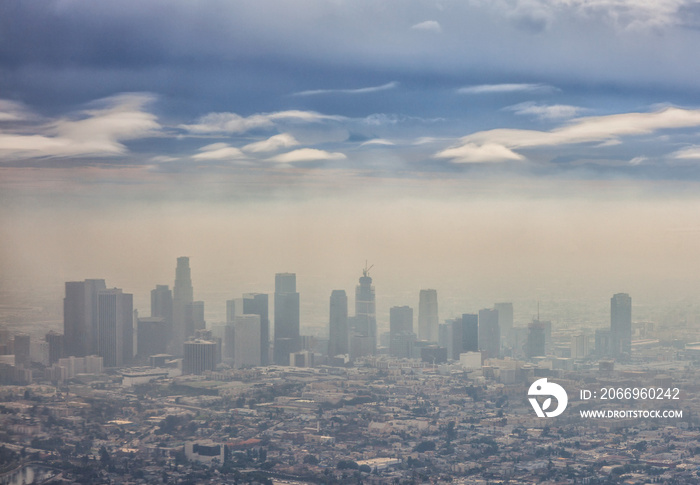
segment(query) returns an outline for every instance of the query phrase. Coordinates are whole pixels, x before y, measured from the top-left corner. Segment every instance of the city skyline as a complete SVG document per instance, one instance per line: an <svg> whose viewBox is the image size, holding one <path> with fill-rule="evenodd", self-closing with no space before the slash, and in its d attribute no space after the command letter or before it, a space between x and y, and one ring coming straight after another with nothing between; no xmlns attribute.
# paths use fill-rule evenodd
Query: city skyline
<svg viewBox="0 0 700 485"><path fill-rule="evenodd" d="M416 0L186 1L4 0L0 9L0 480L13 482L382 485L442 483L699 483L700 470L700 288L700 3L695 0Z"/></svg>
<svg viewBox="0 0 700 485"><path fill-rule="evenodd" d="M700 268L695 248L700 247L700 177L695 48L700 34L692 25L696 9L685 2L640 3L629 0L586 7L583 2L524 2L496 7L485 2L406 3L400 13L367 1L334 4L313 0L299 6L268 0L258 6L203 4L197 7L181 2L121 5L49 2L43 10L19 2L0 17L7 40L0 50L0 230L0 303L11 301L16 293L40 302L60 293L63 282L101 276L136 294L171 275L170 260L184 253L198 261L203 301L216 291L272 293L266 277L281 270L303 273L314 315L327 305L325 288L351 288L352 274L365 260L373 261L389 304L377 312L403 303L391 297L420 288L435 288L444 296L446 315L460 311L450 303L450 288L481 302L527 298L567 300L627 291L652 304L697 296ZM23 32L42 31L31 43ZM114 33L116 41L110 48L102 41Z"/></svg>

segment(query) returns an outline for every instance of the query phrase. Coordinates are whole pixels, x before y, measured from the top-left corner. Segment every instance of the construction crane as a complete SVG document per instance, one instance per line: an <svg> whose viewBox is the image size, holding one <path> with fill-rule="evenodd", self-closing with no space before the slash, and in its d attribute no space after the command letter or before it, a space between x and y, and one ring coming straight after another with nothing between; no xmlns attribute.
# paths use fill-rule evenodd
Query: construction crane
<svg viewBox="0 0 700 485"><path fill-rule="evenodd" d="M367 265L368 263L366 259L365 269L364 267L363 271L363 275L364 277L368 277L369 276L369 272L373 267L375 265L372 265L368 267Z"/></svg>

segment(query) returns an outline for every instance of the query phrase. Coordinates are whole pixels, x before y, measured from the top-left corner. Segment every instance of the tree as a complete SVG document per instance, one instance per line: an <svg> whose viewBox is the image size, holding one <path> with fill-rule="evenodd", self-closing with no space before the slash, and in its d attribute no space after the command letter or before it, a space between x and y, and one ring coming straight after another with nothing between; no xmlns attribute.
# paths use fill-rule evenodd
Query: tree
<svg viewBox="0 0 700 485"><path fill-rule="evenodd" d="M303 462L304 464L313 465L313 466L318 465L319 461L317 457L313 455L309 454L304 457Z"/></svg>
<svg viewBox="0 0 700 485"><path fill-rule="evenodd" d="M102 446L99 451L100 458L100 462L104 465L108 465L111 461L111 457L105 446Z"/></svg>
<svg viewBox="0 0 700 485"><path fill-rule="evenodd" d="M434 441L423 441L415 447L413 451L420 452L433 451L436 449L436 445Z"/></svg>

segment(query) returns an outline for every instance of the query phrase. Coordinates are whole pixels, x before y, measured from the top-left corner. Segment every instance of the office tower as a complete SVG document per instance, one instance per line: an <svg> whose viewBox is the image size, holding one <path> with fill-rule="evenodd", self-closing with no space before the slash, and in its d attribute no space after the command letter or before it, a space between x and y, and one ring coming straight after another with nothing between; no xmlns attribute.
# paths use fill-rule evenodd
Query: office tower
<svg viewBox="0 0 700 485"><path fill-rule="evenodd" d="M329 338L328 355L331 357L338 355L349 354L349 339L348 316L348 300L345 290L333 290L330 299L329 328Z"/></svg>
<svg viewBox="0 0 700 485"><path fill-rule="evenodd" d="M193 289L191 279L191 274L188 257L177 257L176 276L173 291L173 338L171 342L171 347L173 352L179 355L183 348L182 346L187 337L194 334L194 330L192 320L192 315Z"/></svg>
<svg viewBox="0 0 700 485"><path fill-rule="evenodd" d="M269 365L269 349L270 345L269 330L270 325L269 318L269 303L267 294L257 293L248 293L243 295L242 302L242 311L243 315L256 315L260 317L260 365L265 366Z"/></svg>
<svg viewBox="0 0 700 485"><path fill-rule="evenodd" d="M351 331L353 335L351 345L351 353L356 357L376 354L377 339L376 310L375 289L372 285L372 279L369 275L370 268L363 269L363 276L359 278L359 283L356 287L355 298L355 315Z"/></svg>
<svg viewBox="0 0 700 485"><path fill-rule="evenodd" d="M137 354L140 361L145 362L149 356L167 353L169 336L171 332L171 325L168 324L163 317L149 317L145 318L138 318L137 323Z"/></svg>
<svg viewBox="0 0 700 485"><path fill-rule="evenodd" d="M209 329L196 329L194 339L197 340L204 340L214 342L216 345L215 361L215 365L216 365L222 362L222 356L223 358L222 349L223 339L215 335L213 330Z"/></svg>
<svg viewBox="0 0 700 485"><path fill-rule="evenodd" d="M500 331L498 323L498 311L494 309L483 309L479 311L478 317L479 333L478 339L479 341L479 349L485 352L485 358L498 358L500 354Z"/></svg>
<svg viewBox="0 0 700 485"><path fill-rule="evenodd" d="M545 339L545 355L553 355L552 336L552 321L540 321L544 327Z"/></svg>
<svg viewBox="0 0 700 485"><path fill-rule="evenodd" d="M289 354L300 351L300 317L299 294L296 290L296 275L292 273L278 273L275 277L274 316L274 363L278 365L289 365Z"/></svg>
<svg viewBox="0 0 700 485"><path fill-rule="evenodd" d="M412 348L417 336L413 332L413 325L414 313L412 308L408 306L397 306L390 309L390 340L389 345L390 355L400 358L410 358L413 352Z"/></svg>
<svg viewBox="0 0 700 485"><path fill-rule="evenodd" d="M513 304L508 302L503 302L501 303L495 303L494 308L498 311L499 325L501 336L504 340L504 341L508 341L510 338L511 331L513 327Z"/></svg>
<svg viewBox="0 0 700 485"><path fill-rule="evenodd" d="M452 355L452 349L450 343L452 340L453 322L450 320L445 321L447 322L438 325L438 337L437 342L438 346L443 347L447 349L447 358L450 359Z"/></svg>
<svg viewBox="0 0 700 485"><path fill-rule="evenodd" d="M45 336L45 339L48 344L49 348L49 365L56 363L61 358L65 357L64 352L64 335L53 331L49 331Z"/></svg>
<svg viewBox="0 0 700 485"><path fill-rule="evenodd" d="M290 365L296 367L303 367L305 368L314 367L314 353L307 350L303 350L290 355Z"/></svg>
<svg viewBox="0 0 700 485"><path fill-rule="evenodd" d="M390 333L390 355L399 358L412 358L415 352L414 347L417 338L414 332L400 332L398 333Z"/></svg>
<svg viewBox="0 0 700 485"><path fill-rule="evenodd" d="M541 321L533 320L528 326L528 334L526 346L526 356L529 358L546 355L545 346L545 326Z"/></svg>
<svg viewBox="0 0 700 485"><path fill-rule="evenodd" d="M443 363L447 362L447 348L436 345L429 345L421 348L421 352L420 357L423 362L429 363L434 365Z"/></svg>
<svg viewBox="0 0 700 485"><path fill-rule="evenodd" d="M460 358L460 354L464 352L463 336L464 328L463 319L460 317L447 321L448 329L447 333L449 338L445 345L448 350L448 359L450 359L458 361Z"/></svg>
<svg viewBox="0 0 700 485"><path fill-rule="evenodd" d="M571 358L576 359L582 359L588 356L590 352L589 349L589 340L587 335L583 334L577 334L572 336L571 341Z"/></svg>
<svg viewBox="0 0 700 485"><path fill-rule="evenodd" d="M223 332L222 341L223 345L222 356L222 360L229 365L233 365L234 360L235 344L234 322L232 321L225 324L223 328Z"/></svg>
<svg viewBox="0 0 700 485"><path fill-rule="evenodd" d="M133 355L133 295L124 293L119 289L100 290L98 293L97 355L103 357L103 366L108 367L120 367L131 362Z"/></svg>
<svg viewBox="0 0 700 485"><path fill-rule="evenodd" d="M88 279L81 282L66 282L65 287L64 310L65 355L70 356L76 356L81 357L96 353L97 347L97 338L98 300L97 295L100 290L106 289L105 279Z"/></svg>
<svg viewBox="0 0 700 485"><path fill-rule="evenodd" d="M595 332L595 354L600 357L607 357L611 355L612 343L611 333L610 329L597 329Z"/></svg>
<svg viewBox="0 0 700 485"><path fill-rule="evenodd" d="M462 353L469 352L477 352L479 349L479 318L477 314L462 314Z"/></svg>
<svg viewBox="0 0 700 485"><path fill-rule="evenodd" d="M228 323L232 323L236 314L236 299L226 300L226 322Z"/></svg>
<svg viewBox="0 0 700 485"><path fill-rule="evenodd" d="M611 351L613 357L629 357L631 352L631 299L629 295L624 293L617 293L611 299L611 324L610 328L611 338Z"/></svg>
<svg viewBox="0 0 700 485"><path fill-rule="evenodd" d="M235 316L234 324L234 344L235 348L233 361L236 368L261 366L261 319L259 315L253 314Z"/></svg>
<svg viewBox="0 0 700 485"><path fill-rule="evenodd" d="M165 338L164 345L166 346L164 351L158 353L164 353L168 352L168 348L173 337L174 327L174 307L172 291L167 285L157 285L155 289L151 290L151 317L156 318L161 318L168 329L167 334L163 337ZM139 356L146 357L139 349L138 351ZM137 336L140 335L137 328Z"/></svg>
<svg viewBox="0 0 700 485"><path fill-rule="evenodd" d="M189 257L177 257L176 275L174 287L174 294L173 296L174 300L179 300L186 303L191 303L193 300L193 290L191 278L191 271L189 265Z"/></svg>
<svg viewBox="0 0 700 485"><path fill-rule="evenodd" d="M395 334L403 332L412 333L413 331L413 325L414 313L412 308L408 306L395 306L390 309L390 333Z"/></svg>
<svg viewBox="0 0 700 485"><path fill-rule="evenodd" d="M191 315L191 322L188 322L186 326L187 330L187 337L195 334L197 330L204 329L206 326L204 315L204 310L205 310L203 301L195 301L190 304L191 306L191 313L187 312L187 316Z"/></svg>
<svg viewBox="0 0 700 485"><path fill-rule="evenodd" d="M20 365L24 367L29 367L31 364L31 347L30 336L27 334L16 334L14 337L14 347L15 365Z"/></svg>
<svg viewBox="0 0 700 485"><path fill-rule="evenodd" d="M419 297L418 335L419 339L434 342L438 342L438 310L437 291L433 289L420 290Z"/></svg>
<svg viewBox="0 0 700 485"><path fill-rule="evenodd" d="M183 374L193 374L198 375L210 370L214 370L216 357L216 342L201 340L189 340L183 344L183 366L182 370Z"/></svg>
<svg viewBox="0 0 700 485"><path fill-rule="evenodd" d="M173 312L173 297L172 292L167 285L157 285L155 289L151 290L151 317L161 317L167 324L172 324Z"/></svg>

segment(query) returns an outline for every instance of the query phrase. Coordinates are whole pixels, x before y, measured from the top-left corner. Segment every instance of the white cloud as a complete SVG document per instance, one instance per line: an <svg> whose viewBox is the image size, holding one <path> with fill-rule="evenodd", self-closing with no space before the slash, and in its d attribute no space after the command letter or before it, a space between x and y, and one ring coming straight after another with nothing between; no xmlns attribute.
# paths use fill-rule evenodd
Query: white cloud
<svg viewBox="0 0 700 485"><path fill-rule="evenodd" d="M175 161L179 160L179 158L170 156L162 155L157 155L159 156L154 156L149 159L149 161L156 163L166 163Z"/></svg>
<svg viewBox="0 0 700 485"><path fill-rule="evenodd" d="M120 141L149 137L158 134L160 127L154 115L145 111L144 106L154 98L149 94L123 94L101 100L95 103L97 108L83 111L77 119L59 119L40 127L33 127L34 134L0 133L0 154L19 158L83 156L107 156L123 154L128 150Z"/></svg>
<svg viewBox="0 0 700 485"><path fill-rule="evenodd" d="M607 22L622 30L644 30L652 28L662 28L683 22L679 15L680 8L693 2L686 0L513 0L498 1L488 0L481 0L481 3L493 8L499 13L512 18L518 24L522 22L528 23L543 24L538 26L532 26L541 30L557 19L572 15Z"/></svg>
<svg viewBox="0 0 700 485"><path fill-rule="evenodd" d="M578 115L582 112L587 110L585 108L568 105L541 105L531 102L525 102L504 108L505 110L512 111L518 115L525 115L534 116L540 119L550 120L572 118Z"/></svg>
<svg viewBox="0 0 700 485"><path fill-rule="evenodd" d="M330 152L323 150L308 148L304 148L274 156L268 160L273 162L284 163L290 163L310 161L331 160L342 160L347 158L343 153L337 152Z"/></svg>
<svg viewBox="0 0 700 485"><path fill-rule="evenodd" d="M400 83L393 81L382 85L351 89L326 89L308 90L294 93L294 96L309 96L313 95L337 93L340 94L365 94L388 90L396 88Z"/></svg>
<svg viewBox="0 0 700 485"><path fill-rule="evenodd" d="M13 101L0 99L0 122L7 121L18 121L27 119L30 116L27 109L23 104Z"/></svg>
<svg viewBox="0 0 700 485"><path fill-rule="evenodd" d="M662 110L648 113L626 113L606 116L578 118L563 126L547 131L512 129L500 129L478 132L462 138L460 144L437 153L434 157L452 159L456 162L469 161L469 155L479 147L489 147L482 153L494 152L496 160L502 160L508 152L495 150L494 144L510 152L516 149L553 146L597 142L607 143L617 141L619 137L649 134L659 130L700 126L700 110L688 110L677 108L667 108Z"/></svg>
<svg viewBox="0 0 700 485"><path fill-rule="evenodd" d="M517 83L506 83L502 84L488 84L462 87L456 91L460 94L488 94L501 93L524 92L532 92L553 91L557 89L552 86L543 84Z"/></svg>
<svg viewBox="0 0 700 485"><path fill-rule="evenodd" d="M309 123L327 121L343 121L345 117L333 115L326 115L312 111L288 110L279 112L255 114L247 117L243 117L235 113L226 112L220 113L210 113L202 117L194 124L183 124L178 127L195 134L226 133L243 133L258 128L269 128L275 126L275 122L304 122Z"/></svg>
<svg viewBox="0 0 700 485"><path fill-rule="evenodd" d="M254 153L275 151L281 148L287 148L299 145L299 143L291 134L285 133L280 133L282 134L275 135L265 140L260 141L248 144L243 147L243 150Z"/></svg>
<svg viewBox="0 0 700 485"><path fill-rule="evenodd" d="M378 138L370 140L361 143L360 147L361 146L377 145L392 146L396 144L394 143L389 140Z"/></svg>
<svg viewBox="0 0 700 485"><path fill-rule="evenodd" d="M442 29L440 24L436 21L432 20L421 22L411 26L410 28L414 30L418 30L431 32L438 33L442 33Z"/></svg>
<svg viewBox="0 0 700 485"><path fill-rule="evenodd" d="M512 160L522 160L525 158L502 145L491 143L480 144L470 143L465 143L465 144L444 150L435 155L438 158L445 158L457 163L474 163L497 162Z"/></svg>
<svg viewBox="0 0 700 485"><path fill-rule="evenodd" d="M224 143L215 143L199 148L200 152L192 157L197 160L215 160L238 159L246 157L241 150Z"/></svg>
<svg viewBox="0 0 700 485"><path fill-rule="evenodd" d="M700 146L692 146L687 148L677 151L671 154L672 157L678 159L700 159Z"/></svg>

